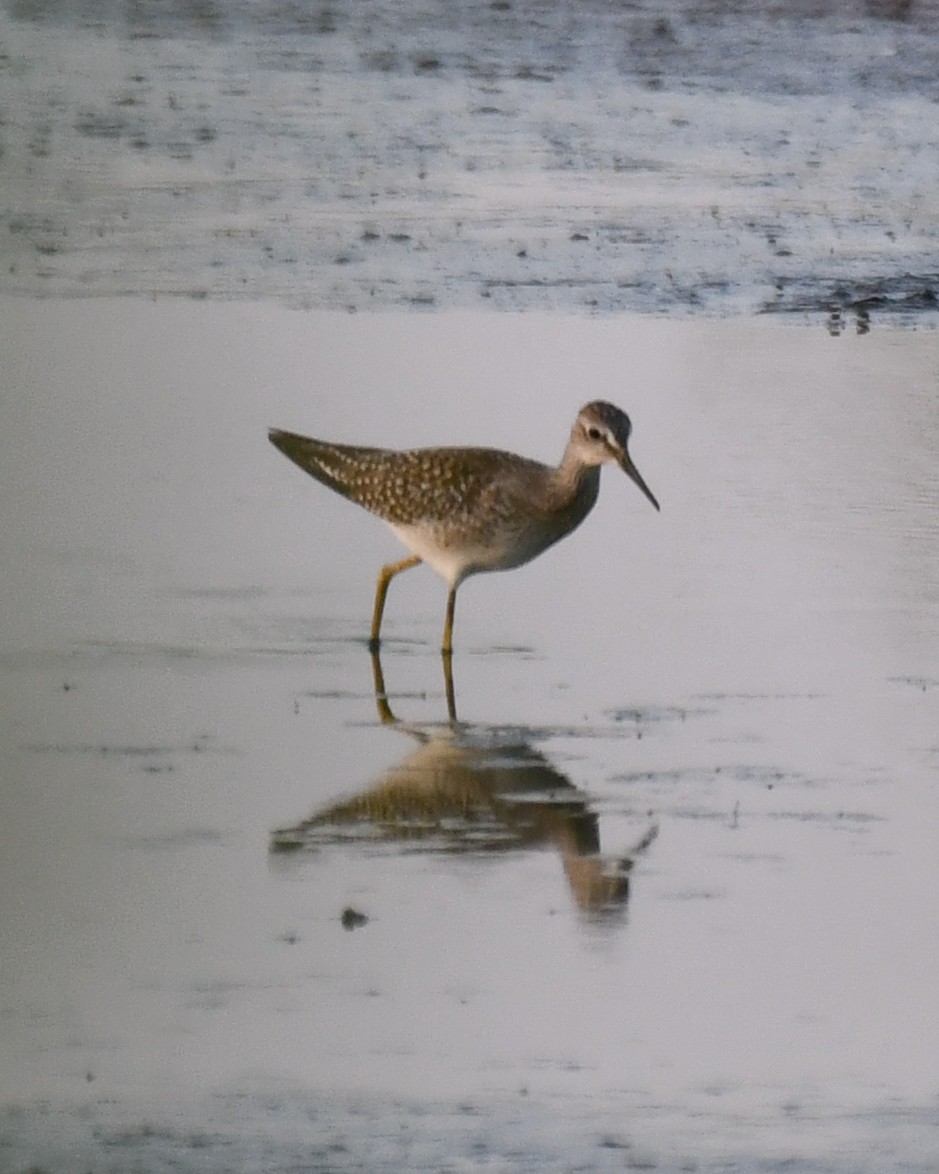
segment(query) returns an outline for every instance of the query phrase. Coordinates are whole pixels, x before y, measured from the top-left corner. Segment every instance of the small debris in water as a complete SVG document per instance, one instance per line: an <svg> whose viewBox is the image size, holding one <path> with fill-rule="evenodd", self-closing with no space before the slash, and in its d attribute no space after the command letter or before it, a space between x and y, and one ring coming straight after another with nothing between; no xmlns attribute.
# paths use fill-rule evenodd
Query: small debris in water
<svg viewBox="0 0 939 1174"><path fill-rule="evenodd" d="M341 915L341 921L343 928L349 931L358 928L367 924L369 920L368 916L348 905L343 911Z"/></svg>

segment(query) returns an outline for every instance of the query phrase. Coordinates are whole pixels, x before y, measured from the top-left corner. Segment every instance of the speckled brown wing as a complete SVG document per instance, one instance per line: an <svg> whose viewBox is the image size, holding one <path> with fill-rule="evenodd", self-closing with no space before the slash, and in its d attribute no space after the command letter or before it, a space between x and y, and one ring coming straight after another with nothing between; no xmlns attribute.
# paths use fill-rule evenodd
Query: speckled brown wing
<svg viewBox="0 0 939 1174"><path fill-rule="evenodd" d="M511 500L518 492L520 467L539 483L547 470L536 462L496 450L477 448L442 448L395 451L325 442L282 431L271 431L271 442L298 466L325 485L391 524L410 525L428 522L458 529L471 528L482 515L494 523L516 503Z"/></svg>

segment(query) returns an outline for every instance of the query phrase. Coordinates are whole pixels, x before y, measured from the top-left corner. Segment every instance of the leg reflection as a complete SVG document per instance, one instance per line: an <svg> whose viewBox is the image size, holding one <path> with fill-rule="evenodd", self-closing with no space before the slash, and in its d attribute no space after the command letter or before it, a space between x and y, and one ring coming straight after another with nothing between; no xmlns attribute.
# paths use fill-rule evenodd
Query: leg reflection
<svg viewBox="0 0 939 1174"><path fill-rule="evenodd" d="M442 654L446 701L449 721L454 724L458 721L456 712L455 693L452 672L452 653L445 650Z"/></svg>
<svg viewBox="0 0 939 1174"><path fill-rule="evenodd" d="M398 724L398 720L391 709L388 698L379 651L377 647L371 647L370 652L372 667L376 706L380 721L384 724ZM455 691L452 672L452 654L443 653L442 657L445 691L448 719L451 725L455 725L458 721L456 712Z"/></svg>
<svg viewBox="0 0 939 1174"><path fill-rule="evenodd" d="M371 646L371 658L376 705L380 721L384 724L396 724L397 722L388 702L380 656L377 647Z"/></svg>

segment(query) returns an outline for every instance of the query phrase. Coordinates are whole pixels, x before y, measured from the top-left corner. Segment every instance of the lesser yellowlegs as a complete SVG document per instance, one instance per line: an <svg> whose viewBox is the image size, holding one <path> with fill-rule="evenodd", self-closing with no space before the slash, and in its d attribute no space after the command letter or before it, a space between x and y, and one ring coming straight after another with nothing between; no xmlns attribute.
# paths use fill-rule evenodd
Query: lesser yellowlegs
<svg viewBox="0 0 939 1174"><path fill-rule="evenodd" d="M451 653L456 592L462 581L472 574L511 569L529 561L568 534L581 523L597 501L601 465L617 463L658 510L659 505L627 453L632 424L625 413L610 403L595 401L580 409L559 467L551 467L516 454L484 448L446 447L399 451L327 442L273 429L269 439L280 451L317 480L383 519L413 555L384 567L378 578L371 630L371 648L377 649L388 584L397 573L424 561L440 574L449 586L442 646L445 656Z"/></svg>

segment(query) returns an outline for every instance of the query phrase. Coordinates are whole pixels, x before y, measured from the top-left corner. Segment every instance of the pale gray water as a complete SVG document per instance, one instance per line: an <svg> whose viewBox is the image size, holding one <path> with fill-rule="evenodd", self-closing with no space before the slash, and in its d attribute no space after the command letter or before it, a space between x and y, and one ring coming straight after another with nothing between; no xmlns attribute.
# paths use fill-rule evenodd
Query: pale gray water
<svg viewBox="0 0 939 1174"><path fill-rule="evenodd" d="M3 304L2 699L0 1170L570 1169L924 1171L935 1169L939 1040L935 1005L938 639L936 344L931 333L883 331L832 339L819 327L472 315L326 315L248 305L9 300ZM385 529L297 472L264 439L267 424L380 443L480 441L556 457L579 402L596 394L619 400L634 416L633 455L664 507L658 516L625 477L605 473L599 506L577 534L528 568L466 584L456 627L455 685L464 731L447 749L438 644L445 587L421 569L393 584L383 665L394 711L429 743L378 722L365 643L376 567L399 549ZM468 786L484 821L470 826L449 812L438 834L393 839L359 823L317 831L316 814L414 770L416 753L442 792ZM590 878L633 855L630 891L590 904ZM511 779L551 789L529 821ZM340 923L347 906L370 919L349 932Z"/></svg>
<svg viewBox="0 0 939 1174"><path fill-rule="evenodd" d="M0 475L0 1171L386 1170L935 1171L939 1157L939 1029L935 1012L939 630L939 352L932 327L937 283L937 5L923 2L816 5L445 3L343 5L62 3L7 3L0 14L0 291ZM399 728L380 722L365 643L377 567L401 553L391 534L299 473L266 443L268 425L373 444L483 443L556 459L578 406L599 396L632 413L634 458L664 507L659 516L624 477L606 472L599 506L578 533L526 569L469 582L461 592L454 665L460 728L449 729L438 653L445 587L423 569L406 574L390 591L382 669Z"/></svg>

